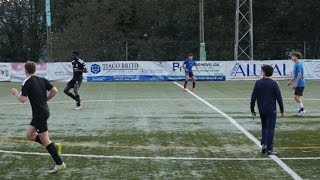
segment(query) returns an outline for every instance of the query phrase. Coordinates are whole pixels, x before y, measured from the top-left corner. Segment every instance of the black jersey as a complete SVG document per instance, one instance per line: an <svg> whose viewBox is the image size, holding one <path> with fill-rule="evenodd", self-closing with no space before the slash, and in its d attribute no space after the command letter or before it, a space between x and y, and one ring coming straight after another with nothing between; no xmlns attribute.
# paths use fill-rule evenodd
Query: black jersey
<svg viewBox="0 0 320 180"><path fill-rule="evenodd" d="M53 87L53 85L49 83L47 79L36 76L31 76L24 81L22 85L21 95L27 97L28 97L32 107L32 111L33 117L38 116L49 116L49 109L47 103L47 91L51 90Z"/></svg>
<svg viewBox="0 0 320 180"><path fill-rule="evenodd" d="M85 67L85 62L83 60L79 59L75 60L73 60L72 63L73 68L78 68L79 70L83 70L87 67ZM74 72L73 75L73 79L82 79L83 77L83 72Z"/></svg>

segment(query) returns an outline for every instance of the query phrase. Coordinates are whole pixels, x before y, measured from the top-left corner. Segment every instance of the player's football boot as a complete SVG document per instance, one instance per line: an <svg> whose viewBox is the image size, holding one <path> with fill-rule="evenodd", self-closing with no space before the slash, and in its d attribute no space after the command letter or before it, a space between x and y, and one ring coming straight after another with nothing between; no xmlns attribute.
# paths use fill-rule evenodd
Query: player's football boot
<svg viewBox="0 0 320 180"><path fill-rule="evenodd" d="M296 115L300 117L304 116L305 112L304 110L299 110L298 114Z"/></svg>
<svg viewBox="0 0 320 180"><path fill-rule="evenodd" d="M192 91L195 92L196 90L196 88L192 88Z"/></svg>
<svg viewBox="0 0 320 180"><path fill-rule="evenodd" d="M67 164L63 163L60 165L55 165L53 170L49 171L51 173L57 173L58 171L62 171L66 169L66 165Z"/></svg>
<svg viewBox="0 0 320 180"><path fill-rule="evenodd" d="M188 90L186 88L182 88L182 91L186 92Z"/></svg>
<svg viewBox="0 0 320 180"><path fill-rule="evenodd" d="M265 154L268 155L276 155L278 153L276 152L271 149L272 150L267 150Z"/></svg>
<svg viewBox="0 0 320 180"><path fill-rule="evenodd" d="M76 110L81 110L82 108L82 106L77 106L73 109Z"/></svg>
<svg viewBox="0 0 320 180"><path fill-rule="evenodd" d="M60 143L54 143L55 145L56 150L59 156L61 155L62 151L62 144Z"/></svg>

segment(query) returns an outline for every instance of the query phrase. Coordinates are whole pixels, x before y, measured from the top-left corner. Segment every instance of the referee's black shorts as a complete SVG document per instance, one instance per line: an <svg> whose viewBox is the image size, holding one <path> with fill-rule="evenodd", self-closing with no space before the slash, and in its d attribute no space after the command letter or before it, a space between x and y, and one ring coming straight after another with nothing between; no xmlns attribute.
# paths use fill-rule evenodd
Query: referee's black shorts
<svg viewBox="0 0 320 180"><path fill-rule="evenodd" d="M74 88L75 84L78 84L80 88L82 82L82 78L74 78L67 83L69 87Z"/></svg>
<svg viewBox="0 0 320 180"><path fill-rule="evenodd" d="M35 127L35 128L37 132L38 133L42 133L48 131L47 121L49 117L49 115L38 115L33 117L30 123L31 126Z"/></svg>

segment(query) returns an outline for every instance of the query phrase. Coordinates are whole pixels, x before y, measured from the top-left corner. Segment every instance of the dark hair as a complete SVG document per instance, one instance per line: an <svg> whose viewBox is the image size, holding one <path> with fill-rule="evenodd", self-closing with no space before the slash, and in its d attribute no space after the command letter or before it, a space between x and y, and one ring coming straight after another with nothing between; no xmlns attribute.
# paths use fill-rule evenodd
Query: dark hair
<svg viewBox="0 0 320 180"><path fill-rule="evenodd" d="M189 53L188 56L188 57L193 56L195 55L193 53Z"/></svg>
<svg viewBox="0 0 320 180"><path fill-rule="evenodd" d="M298 59L304 58L303 57L302 55L301 52L295 52L290 56L294 56L298 57Z"/></svg>
<svg viewBox="0 0 320 180"><path fill-rule="evenodd" d="M264 65L262 68L263 71L267 77L269 77L273 75L273 71L274 71L273 67L269 65Z"/></svg>
<svg viewBox="0 0 320 180"><path fill-rule="evenodd" d="M76 51L71 52L75 55L79 56L79 52L77 51Z"/></svg>
<svg viewBox="0 0 320 180"><path fill-rule="evenodd" d="M34 74L36 70L36 63L32 61L28 61L24 64L26 65L24 66L26 71L30 74Z"/></svg>

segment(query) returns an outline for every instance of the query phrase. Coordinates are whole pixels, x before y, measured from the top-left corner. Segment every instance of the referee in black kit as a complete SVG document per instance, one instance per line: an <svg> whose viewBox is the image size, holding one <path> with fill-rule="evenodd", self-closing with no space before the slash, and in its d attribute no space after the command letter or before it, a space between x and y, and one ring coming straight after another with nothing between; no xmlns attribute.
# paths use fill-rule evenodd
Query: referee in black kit
<svg viewBox="0 0 320 180"><path fill-rule="evenodd" d="M55 145L49 138L48 130L47 121L50 115L49 108L47 102L57 94L58 90L53 85L49 83L47 79L39 77L34 74L36 70L36 64L30 60L25 63L25 73L27 77L22 84L21 94L14 88L11 89L11 94L13 94L20 102L25 103L29 97L29 99L32 109L32 119L30 125L27 130L27 137L28 139L39 143L43 145L47 150L52 157L56 164L51 172L52 173L66 169L66 165L65 164L60 157ZM47 95L47 91L50 91L49 95Z"/></svg>
<svg viewBox="0 0 320 180"><path fill-rule="evenodd" d="M283 102L280 89L278 83L270 78L273 74L273 67L269 65L264 65L262 68L263 74L263 78L257 81L256 82L252 93L250 105L252 115L256 117L256 113L254 109L256 100L257 102L261 120L262 130L262 137L261 141L262 149L262 153L269 155L274 155L277 153L273 151L273 145L274 133L276 121L277 114L276 107L276 102L277 100L280 108L281 116L284 116L284 109Z"/></svg>
<svg viewBox="0 0 320 180"><path fill-rule="evenodd" d="M76 110L81 110L82 108L81 104L81 99L79 94L78 91L81 85L83 78L83 73L87 73L87 69L86 68L85 63L79 56L79 52L75 51L73 52L72 53L72 61L73 73L73 77L67 84L64 90L64 93L76 101L77 106L73 109ZM68 91L73 88L74 90L74 94Z"/></svg>

